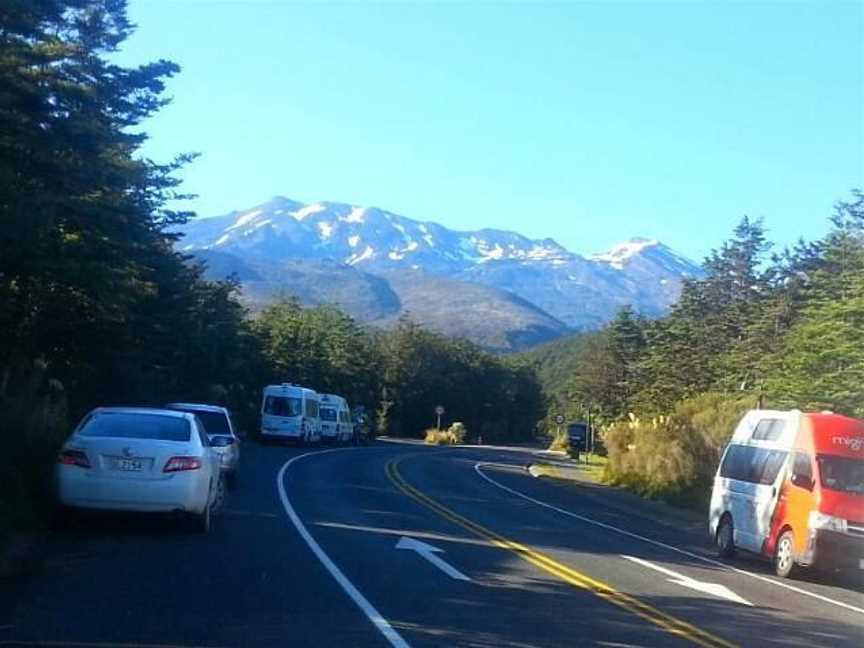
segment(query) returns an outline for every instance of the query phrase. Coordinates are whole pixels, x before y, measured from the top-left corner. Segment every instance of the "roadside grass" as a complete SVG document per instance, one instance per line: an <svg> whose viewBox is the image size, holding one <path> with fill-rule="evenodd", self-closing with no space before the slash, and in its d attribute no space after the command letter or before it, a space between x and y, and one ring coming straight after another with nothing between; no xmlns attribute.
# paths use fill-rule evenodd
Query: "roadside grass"
<svg viewBox="0 0 864 648"><path fill-rule="evenodd" d="M582 454L583 459L582 470L584 475L588 478L598 482L604 482L607 471L608 458L597 454Z"/></svg>
<svg viewBox="0 0 864 648"><path fill-rule="evenodd" d="M616 481L610 473L608 457L597 454L586 454L582 453L578 462L574 462L565 467L550 463L537 462L532 469L536 475L553 479L563 484L575 486L580 482L586 482L616 487L639 497L647 501L660 503L688 513L695 513L703 516L707 515L710 493L697 488L682 490L660 490L650 488L649 484L640 484L632 478L624 482Z"/></svg>

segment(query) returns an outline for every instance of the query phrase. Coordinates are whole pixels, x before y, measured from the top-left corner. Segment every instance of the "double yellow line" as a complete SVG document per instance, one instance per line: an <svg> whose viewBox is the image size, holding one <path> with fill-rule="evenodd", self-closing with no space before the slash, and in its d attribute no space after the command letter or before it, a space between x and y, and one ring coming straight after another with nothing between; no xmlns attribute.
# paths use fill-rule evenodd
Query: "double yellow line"
<svg viewBox="0 0 864 648"><path fill-rule="evenodd" d="M705 648L738 648L738 646L647 604L602 582L592 578L520 543L508 539L456 513L426 495L408 483L401 475L397 467L401 459L389 461L386 467L387 476L400 491L453 523L501 548L509 551L546 572L576 587L590 592L614 605L638 616L649 622Z"/></svg>

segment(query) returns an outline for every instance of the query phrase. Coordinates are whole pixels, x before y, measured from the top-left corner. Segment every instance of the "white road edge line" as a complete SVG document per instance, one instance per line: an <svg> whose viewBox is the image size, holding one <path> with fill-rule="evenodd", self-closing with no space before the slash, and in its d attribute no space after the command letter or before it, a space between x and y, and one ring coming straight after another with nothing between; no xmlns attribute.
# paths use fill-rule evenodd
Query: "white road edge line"
<svg viewBox="0 0 864 648"><path fill-rule="evenodd" d="M592 525L663 548L718 567L762 581L766 583L864 615L864 609L839 601L751 572L733 566L665 543L642 536L608 524L577 514L536 499L508 487L491 478L482 471L483 466L507 466L511 468L522 468L516 465L496 464L489 462L477 462L474 466L474 471L486 481L507 492L538 505Z"/></svg>
<svg viewBox="0 0 864 648"><path fill-rule="evenodd" d="M394 648L411 648L410 644L406 642L403 638L352 583L326 553L308 531L291 504L284 487L284 476L288 468L295 462L305 457L322 455L334 452L345 451L349 449L335 449L313 452L308 452L291 458L281 468L277 477L277 486L282 504L289 518L300 535L318 559L345 592Z"/></svg>

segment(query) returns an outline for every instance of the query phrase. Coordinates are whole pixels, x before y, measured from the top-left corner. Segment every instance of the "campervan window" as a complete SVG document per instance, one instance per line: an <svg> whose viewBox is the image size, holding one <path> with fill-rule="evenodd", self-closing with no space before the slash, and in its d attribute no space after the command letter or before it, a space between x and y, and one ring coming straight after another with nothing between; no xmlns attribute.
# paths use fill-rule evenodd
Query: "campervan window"
<svg viewBox="0 0 864 648"><path fill-rule="evenodd" d="M785 451L767 449L751 446L731 445L728 449L721 466L720 473L722 477L742 481L767 485L774 482L788 455Z"/></svg>
<svg viewBox="0 0 864 648"><path fill-rule="evenodd" d="M331 408L320 408L320 417L323 421L334 422L337 420L337 415L335 410Z"/></svg>
<svg viewBox="0 0 864 648"><path fill-rule="evenodd" d="M309 399L305 401L306 405L306 416L314 418L319 416L319 405L317 401Z"/></svg>
<svg viewBox="0 0 864 648"><path fill-rule="evenodd" d="M753 433L752 437L754 440L775 441L781 438L786 422L782 419L761 419Z"/></svg>

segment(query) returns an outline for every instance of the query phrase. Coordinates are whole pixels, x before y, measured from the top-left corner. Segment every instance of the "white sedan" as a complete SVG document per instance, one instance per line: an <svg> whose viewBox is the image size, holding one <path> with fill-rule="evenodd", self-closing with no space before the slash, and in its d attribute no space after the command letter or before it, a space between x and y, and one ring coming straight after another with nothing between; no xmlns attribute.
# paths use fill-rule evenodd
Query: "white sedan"
<svg viewBox="0 0 864 648"><path fill-rule="evenodd" d="M144 512L181 513L190 517L199 531L208 532L211 522L211 514L221 503L224 491L220 471L220 457L211 447L202 425L194 414L167 410L140 408L97 408L86 416L63 446L57 458L56 477L58 501L65 508Z"/></svg>

